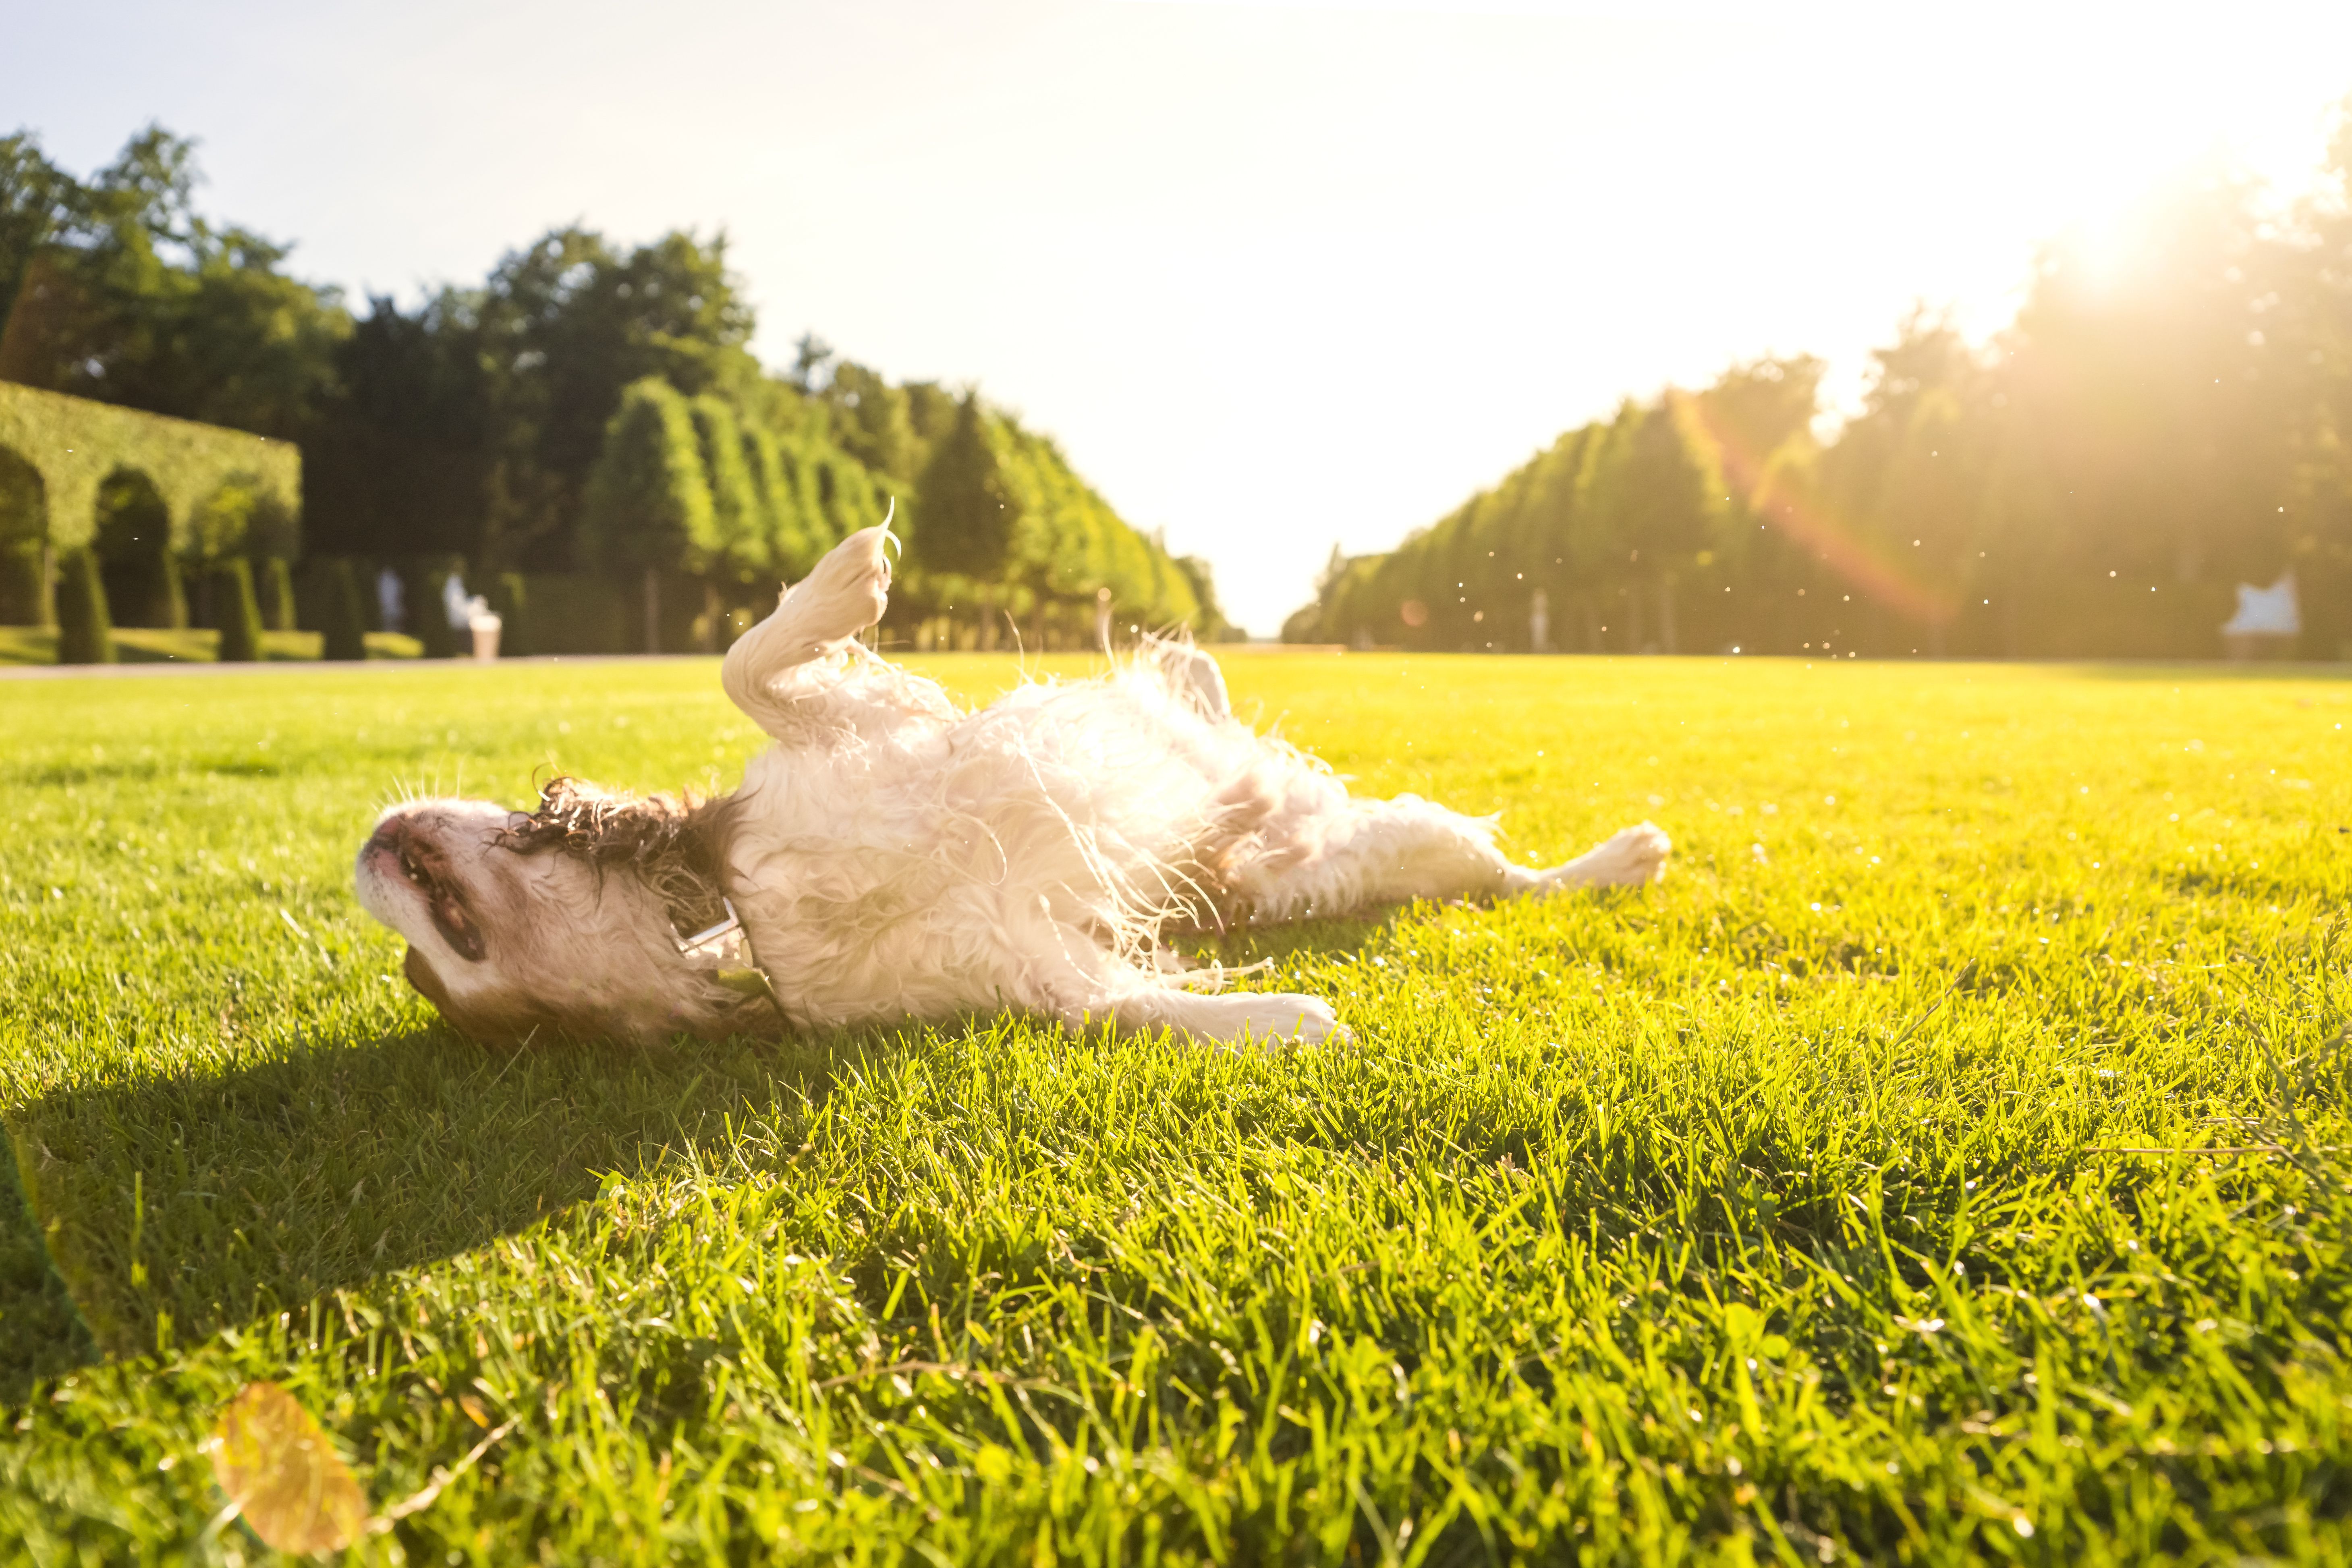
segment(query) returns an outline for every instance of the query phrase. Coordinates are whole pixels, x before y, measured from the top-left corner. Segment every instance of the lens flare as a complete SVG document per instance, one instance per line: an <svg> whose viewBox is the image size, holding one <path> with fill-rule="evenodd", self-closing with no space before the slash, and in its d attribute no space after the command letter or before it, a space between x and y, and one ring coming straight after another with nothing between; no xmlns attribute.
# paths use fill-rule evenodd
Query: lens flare
<svg viewBox="0 0 2352 1568"><path fill-rule="evenodd" d="M1957 613L1958 600L1952 594L1919 581L1903 563L1861 536L1810 483L1810 474L1793 463L1775 462L1754 451L1709 411L1705 400L1680 392L1670 394L1686 427L1704 447L1732 493L1744 497L1756 517L1807 550L1849 586L1904 616L1937 627L1949 623Z"/></svg>

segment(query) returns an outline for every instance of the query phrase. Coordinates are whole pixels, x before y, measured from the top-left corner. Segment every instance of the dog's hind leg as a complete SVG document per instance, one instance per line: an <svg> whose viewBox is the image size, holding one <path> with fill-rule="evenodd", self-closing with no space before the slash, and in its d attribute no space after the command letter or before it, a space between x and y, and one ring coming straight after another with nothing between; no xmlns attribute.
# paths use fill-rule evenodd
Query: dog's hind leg
<svg viewBox="0 0 2352 1568"><path fill-rule="evenodd" d="M1410 900L1516 896L1567 888L1637 885L1657 879L1671 845L1664 833L1647 822L1623 830L1580 858L1550 868L1513 866L1493 844L1494 819L1470 817L1410 795L1385 801L1350 800L1336 814L1280 825L1228 883L1236 903L1254 919L1273 920L1339 914L1372 905Z"/></svg>
<svg viewBox="0 0 2352 1568"><path fill-rule="evenodd" d="M1524 891L1540 891L1551 889L1589 888L1643 885L1661 879L1672 842L1664 832L1647 821L1620 831L1573 860L1536 873L1538 885Z"/></svg>
<svg viewBox="0 0 2352 1568"><path fill-rule="evenodd" d="M862 702L867 710L945 714L948 706L934 685L888 665L853 643L857 634L878 621L887 605L890 579L887 530L877 526L855 532L827 553L803 580L782 593L777 608L730 647L721 669L722 687L731 700L767 732L782 742L797 739ZM854 697L843 690L845 675L857 668L888 677Z"/></svg>
<svg viewBox="0 0 2352 1568"><path fill-rule="evenodd" d="M1213 723L1231 717L1232 708L1227 688L1218 662L1184 636L1167 637L1155 635L1145 637L1139 650L1139 661L1151 667L1164 689Z"/></svg>
<svg viewBox="0 0 2352 1568"><path fill-rule="evenodd" d="M1219 665L1212 656L1187 642L1166 644L1161 657L1172 686L1181 681L1203 716L1215 722L1230 717L1232 710L1228 690Z"/></svg>

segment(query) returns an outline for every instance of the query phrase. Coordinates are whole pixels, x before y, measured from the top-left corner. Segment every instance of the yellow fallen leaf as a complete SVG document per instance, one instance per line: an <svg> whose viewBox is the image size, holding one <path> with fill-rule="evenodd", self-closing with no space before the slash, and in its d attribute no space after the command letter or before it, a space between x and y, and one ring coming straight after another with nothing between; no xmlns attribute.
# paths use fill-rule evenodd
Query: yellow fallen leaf
<svg viewBox="0 0 2352 1568"><path fill-rule="evenodd" d="M336 1551L355 1542L367 1527L370 1512L366 1500L347 1465L335 1454L320 1425L292 1394L271 1382L249 1382L222 1412L210 1451L217 1483L258 1537L270 1548L293 1554Z"/></svg>

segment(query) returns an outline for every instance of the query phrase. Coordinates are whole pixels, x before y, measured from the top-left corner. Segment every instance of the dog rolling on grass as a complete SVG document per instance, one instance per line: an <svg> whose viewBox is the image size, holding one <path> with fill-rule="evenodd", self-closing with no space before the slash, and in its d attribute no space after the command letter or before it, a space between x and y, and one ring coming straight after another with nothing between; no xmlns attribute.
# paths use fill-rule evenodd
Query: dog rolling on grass
<svg viewBox="0 0 2352 1568"><path fill-rule="evenodd" d="M979 711L962 711L937 684L887 662L854 640L881 616L890 580L883 528L847 538L727 654L723 689L776 743L749 764L740 790L707 803L610 795L567 778L549 784L536 813L449 798L410 802L386 812L357 858L357 893L369 911L408 941L408 978L459 1031L492 1042L557 1034L647 1040L1017 1008L1077 1026L1093 1020L1213 1042L1332 1037L1340 1027L1329 1005L1309 994L1214 993L1217 971L1186 973L1162 942L1171 930L1333 915L1411 898L1495 897L1645 883L1661 876L1669 840L1644 822L1549 870L1513 867L1492 844L1493 826L1412 796L1357 800L1315 759L1234 719L1215 662L1185 642L1154 640L1108 675L1081 682L1025 685Z"/></svg>

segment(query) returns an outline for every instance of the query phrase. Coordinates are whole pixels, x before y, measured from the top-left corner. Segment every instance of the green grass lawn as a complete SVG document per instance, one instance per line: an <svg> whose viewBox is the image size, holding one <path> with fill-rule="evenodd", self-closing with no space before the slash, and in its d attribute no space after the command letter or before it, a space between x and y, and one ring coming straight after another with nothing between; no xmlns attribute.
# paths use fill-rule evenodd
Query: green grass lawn
<svg viewBox="0 0 2352 1568"><path fill-rule="evenodd" d="M1646 816L1678 845L1659 888L1487 908L1432 907L1223 940L1223 957L1276 961L1249 984L1329 994L1354 1043L1239 1055L988 1017L782 1042L485 1050L443 1032L350 893L348 866L374 809L405 788L524 798L550 766L639 788L730 781L759 738L719 698L714 664L0 684L0 1099L26 1199L0 1203L0 1543L40 1563L257 1559L264 1549L222 1510L204 1443L242 1384L273 1379L315 1415L379 1511L446 1484L353 1556L420 1563L866 1558L966 1562L1678 1560L2352 1561L2352 1128L2343 1051L2352 865L2352 681L2219 670L1234 655L1235 698L1370 790L1501 812L1513 855L1550 862ZM1011 663L973 655L931 666L968 693L1001 687Z"/></svg>

